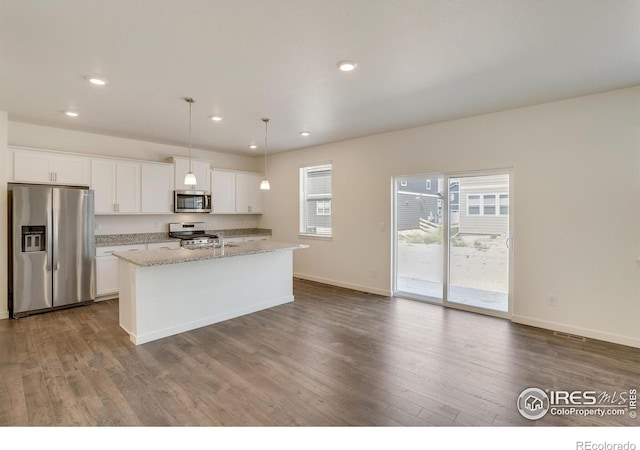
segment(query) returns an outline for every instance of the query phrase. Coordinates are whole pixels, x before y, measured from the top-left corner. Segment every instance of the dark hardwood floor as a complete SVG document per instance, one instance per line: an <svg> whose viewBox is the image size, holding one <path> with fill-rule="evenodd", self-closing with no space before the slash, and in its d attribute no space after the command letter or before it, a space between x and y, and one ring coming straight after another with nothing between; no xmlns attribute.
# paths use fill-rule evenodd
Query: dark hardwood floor
<svg viewBox="0 0 640 450"><path fill-rule="evenodd" d="M513 324L508 321L396 298L385 298L296 279L294 286L295 302L136 347L118 325L118 300L19 319L0 321L0 426L50 425L131 426L333 425L340 426L375 425L445 426L482 425L640 425L640 418L608 417L547 416L536 422L523 419L516 409L516 399L524 388L624 391L640 385L640 350L597 341L575 342L547 331Z"/></svg>

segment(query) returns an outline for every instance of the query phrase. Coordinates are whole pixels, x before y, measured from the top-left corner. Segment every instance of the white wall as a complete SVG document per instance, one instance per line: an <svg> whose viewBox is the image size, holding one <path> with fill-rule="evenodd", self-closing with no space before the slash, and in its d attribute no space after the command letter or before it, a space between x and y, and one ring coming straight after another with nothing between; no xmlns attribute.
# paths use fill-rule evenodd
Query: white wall
<svg viewBox="0 0 640 450"><path fill-rule="evenodd" d="M7 146L8 116L6 112L0 110L0 160L3 164L0 164L0 319L8 318L8 233L8 224L7 219L8 215L7 204L7 167L6 162L8 158Z"/></svg>
<svg viewBox="0 0 640 450"><path fill-rule="evenodd" d="M391 288L391 176L419 173L445 173L478 169L513 168L514 196L512 210L515 215L514 244L514 321L640 347L640 154L640 87L627 89L373 136L275 155L269 158L269 175L272 190L266 196L266 213L260 222L261 226L273 229L273 239L311 244L310 249L295 252L294 270L299 276L372 292L388 294ZM333 240L298 239L298 169L300 165L328 161L333 162ZM546 306L549 293L558 296L557 307Z"/></svg>
<svg viewBox="0 0 640 450"><path fill-rule="evenodd" d="M28 147L88 154L154 161L165 161L172 156L188 156L188 148L137 140L43 126L31 124L9 121L8 143L13 146ZM239 228L257 227L259 217L247 215L210 216L204 214L181 215L96 216L96 234L147 233L168 230L168 223L194 220L207 222L208 229ZM241 156L203 150L193 148L192 153L193 158L213 161L212 165L216 168L261 172L263 168L263 160L259 157ZM6 162L6 156L1 160Z"/></svg>

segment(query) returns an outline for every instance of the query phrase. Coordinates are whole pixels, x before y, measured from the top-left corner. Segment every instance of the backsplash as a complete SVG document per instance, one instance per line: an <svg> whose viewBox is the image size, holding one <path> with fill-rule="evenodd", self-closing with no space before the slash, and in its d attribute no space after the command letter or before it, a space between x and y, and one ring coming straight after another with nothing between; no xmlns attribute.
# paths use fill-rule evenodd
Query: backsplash
<svg viewBox="0 0 640 450"><path fill-rule="evenodd" d="M215 230L245 228L257 228L260 216L256 215L221 215L199 214L174 214L172 215L101 215L95 216L95 235L127 234L136 233L151 233L168 232L168 224L182 222L205 222L207 230Z"/></svg>

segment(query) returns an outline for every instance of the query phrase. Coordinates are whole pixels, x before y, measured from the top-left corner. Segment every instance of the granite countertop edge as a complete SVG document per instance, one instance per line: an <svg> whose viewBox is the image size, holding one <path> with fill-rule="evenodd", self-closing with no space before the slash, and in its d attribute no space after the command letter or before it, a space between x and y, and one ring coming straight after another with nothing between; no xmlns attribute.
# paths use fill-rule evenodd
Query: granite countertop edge
<svg viewBox="0 0 640 450"><path fill-rule="evenodd" d="M155 243L170 242L178 240L169 236L168 232L157 232L155 233L140 233L122 234L100 235L95 235L95 246L100 247L129 245L135 245ZM247 228L243 229L234 229L212 230L207 230L206 233L216 234L224 238L233 237L261 236L266 235L270 236L273 232L269 229L253 228Z"/></svg>
<svg viewBox="0 0 640 450"><path fill-rule="evenodd" d="M175 264L232 257L301 249L310 247L305 244L298 244L268 241L256 241L233 245L229 247L225 246L224 254L220 254L220 249L198 249L192 250L183 248L173 249L145 250L134 252L116 252L113 255L133 264L140 267L146 267Z"/></svg>

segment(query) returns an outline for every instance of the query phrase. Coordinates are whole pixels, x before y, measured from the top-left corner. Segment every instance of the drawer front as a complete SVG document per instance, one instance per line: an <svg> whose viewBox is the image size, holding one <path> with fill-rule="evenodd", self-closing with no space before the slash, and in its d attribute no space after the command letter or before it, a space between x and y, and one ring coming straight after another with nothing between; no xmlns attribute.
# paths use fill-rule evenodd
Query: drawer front
<svg viewBox="0 0 640 450"><path fill-rule="evenodd" d="M248 236L244 238L245 243L246 242L255 241L271 240L271 236L265 235L259 235L255 236Z"/></svg>
<svg viewBox="0 0 640 450"><path fill-rule="evenodd" d="M96 247L96 257L105 256L109 256L116 252L118 252L144 250L147 248L147 244L140 244L136 245L126 245L116 246L100 247Z"/></svg>
<svg viewBox="0 0 640 450"><path fill-rule="evenodd" d="M156 243L152 243L148 244L148 250L157 249L175 249L180 248L180 242L172 241L168 242Z"/></svg>

